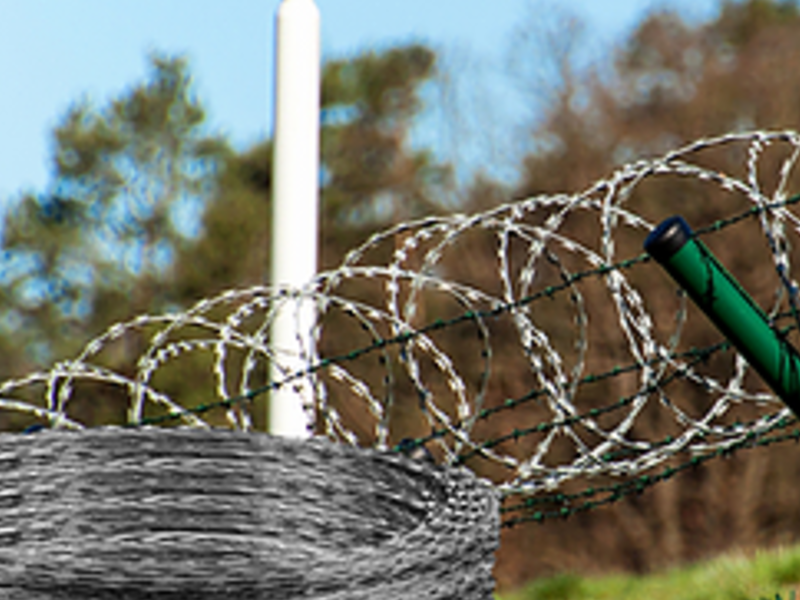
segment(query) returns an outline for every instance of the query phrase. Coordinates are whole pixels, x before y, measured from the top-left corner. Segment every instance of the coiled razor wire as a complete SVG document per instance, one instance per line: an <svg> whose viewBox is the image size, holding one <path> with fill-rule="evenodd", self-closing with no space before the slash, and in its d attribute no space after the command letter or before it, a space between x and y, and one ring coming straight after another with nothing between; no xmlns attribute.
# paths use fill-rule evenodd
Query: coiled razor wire
<svg viewBox="0 0 800 600"><path fill-rule="evenodd" d="M58 482L59 452L87 440L81 460L112 451L112 444L92 446L94 439L156 440L152 425L188 425L195 442L218 439L220 425L252 436L228 433L239 444L281 444L253 433L252 404L272 389L304 382L314 395L305 401L310 431L371 458L391 456L406 428L412 433L411 446L427 446L441 466L419 466L420 477L429 477L432 468L443 477L464 477L464 465L491 479L497 492L476 496L485 508L493 494L504 500L503 525L570 514L612 502L711 458L747 448L800 438L800 431L780 433L795 422L788 410L751 375L744 360L721 338L702 347L684 347L696 311L680 298L671 315L654 311L648 283L658 277L657 266L629 242L643 237L673 209L664 203L656 209L638 204L666 177L704 187L735 206L724 217L692 226L709 241L718 233L744 221L757 225L772 262L774 295L768 315L787 336L797 329L796 282L792 275L792 244L799 224L791 191L800 145L798 133L757 131L700 140L659 157L626 164L579 194L536 195L473 214L452 214L403 223L376 234L347 254L340 266L322 273L301 290L258 286L226 291L177 314L145 315L115 325L89 343L72 359L61 361L48 370L0 383L0 409L36 419L56 430L78 430L80 435L49 431L31 436L3 436L11 464L26 464L30 477ZM77 399L88 393L102 403L100 389L126 395L126 421L107 435L86 429L70 409ZM170 395L164 374L173 366L200 355L210 356L208 397L188 403ZM604 370L592 313L600 300L613 309L615 323L603 316L603 328L615 327L621 359ZM498 362L512 356L526 366L528 393L496 401L507 381L498 381ZM451 278L450 272L468 273L469 244L488 244L496 255L495 273ZM274 348L268 335L278 314L294 313L298 327L296 348ZM130 337L143 345L133 373L117 369L107 355ZM342 486L335 468L308 480L311 490L302 510L310 511L323 495L314 485ZM325 529L350 518L332 509L330 524L310 530L308 536L322 540ZM626 392L614 399L591 394L614 381ZM315 305L317 320L309 332L300 326L308 304ZM360 502L348 503L358 519L376 519L392 528L385 515L358 513ZM681 396L689 389L703 394L702 406L683 404ZM554 324L571 331L572 344L566 347L552 331ZM276 535L285 536L297 521L273 521ZM284 376L277 381L264 381L267 365L277 365ZM328 457L313 440L307 465ZM578 491L563 491L578 479L600 482ZM366 469L347 483L369 485L373 475ZM727 365L727 376L704 367L710 360ZM636 425L646 419L663 424L662 433ZM333 588L298 597L339 597ZM202 468L188 454L184 472ZM6 497L22 498L13 480ZM420 558L413 569L436 569ZM130 454L127 469L144 460ZM92 540L102 538L102 528L91 531ZM398 501L398 511L417 509ZM106 486L112 504L116 488ZM155 473L163 463L152 457ZM302 497L303 485L290 489ZM691 457L676 466L677 456Z"/></svg>
<svg viewBox="0 0 800 600"><path fill-rule="evenodd" d="M159 428L123 429L103 426L82 431L56 430L29 436L0 433L0 463L3 469L0 518L0 597L25 600L76 599L228 598L350 600L422 598L491 600L494 585L491 570L499 530L498 495L489 483L479 481L472 473L418 462L399 454L350 447L319 438L307 441L281 439L261 433L189 428Z"/></svg>

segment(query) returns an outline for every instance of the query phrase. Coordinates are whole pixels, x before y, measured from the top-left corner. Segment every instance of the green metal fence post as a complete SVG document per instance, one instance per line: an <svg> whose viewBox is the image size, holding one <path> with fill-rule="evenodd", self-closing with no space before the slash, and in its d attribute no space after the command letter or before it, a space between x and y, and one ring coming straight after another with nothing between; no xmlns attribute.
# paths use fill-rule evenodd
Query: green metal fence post
<svg viewBox="0 0 800 600"><path fill-rule="evenodd" d="M704 244L693 236L691 229L682 217L674 216L664 221L651 232L644 244L645 250L660 263L775 392L796 415L800 417L800 354L781 334L771 327L768 317L734 278L718 261Z"/></svg>

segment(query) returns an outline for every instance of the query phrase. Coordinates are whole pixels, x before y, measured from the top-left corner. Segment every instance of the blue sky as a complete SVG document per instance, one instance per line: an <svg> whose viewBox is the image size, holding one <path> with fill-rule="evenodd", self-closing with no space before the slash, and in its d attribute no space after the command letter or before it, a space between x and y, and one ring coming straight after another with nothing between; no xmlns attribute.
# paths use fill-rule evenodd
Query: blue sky
<svg viewBox="0 0 800 600"><path fill-rule="evenodd" d="M51 130L71 103L82 97L99 104L145 76L148 50L185 54L189 59L199 97L208 109L211 129L228 134L239 148L263 138L271 130L274 22L279 0L0 0L0 201L24 190L43 190L48 178ZM594 41L602 46L619 39L648 11L663 6L676 8L692 19L713 16L717 0L541 0L316 0L322 15L323 55L337 58L360 50L413 40L427 41L440 51L444 61L469 89L471 78L484 82L478 101L512 115L519 109L498 86L487 84L477 74L495 73L508 55L510 33L527 19L545 17L558 5L585 20ZM503 128L513 126L512 119L493 123L495 140L504 138ZM481 126L465 127L460 136L481 136ZM438 114L434 109L427 118L436 137Z"/></svg>

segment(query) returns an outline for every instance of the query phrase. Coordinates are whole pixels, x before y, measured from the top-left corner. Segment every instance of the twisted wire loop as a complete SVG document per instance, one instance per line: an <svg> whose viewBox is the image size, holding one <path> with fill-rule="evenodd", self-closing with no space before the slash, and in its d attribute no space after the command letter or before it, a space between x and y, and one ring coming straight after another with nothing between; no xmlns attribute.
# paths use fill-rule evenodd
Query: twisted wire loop
<svg viewBox="0 0 800 600"><path fill-rule="evenodd" d="M580 193L533 196L471 214L451 214L402 223L374 235L348 253L340 266L324 272L302 289L255 287L225 291L176 314L139 316L111 327L71 359L60 361L48 370L0 383L0 412L41 420L54 429L83 429L72 405L125 397L124 426L180 423L210 433L220 427L253 431L252 405L267 391L306 379L314 393L306 406L309 429L343 445L391 449L404 436L426 445L444 466L465 465L492 481L503 497L551 493L583 478L629 480L681 456L728 451L793 422L789 413L753 376L745 361L706 324L642 252L642 241L658 221L676 212L689 211L694 230L713 248L720 239L737 258L760 260L749 268L763 292L757 298L776 325L791 335L798 325L792 264L800 222L790 190L797 185L798 133L755 131L703 139L657 157L626 164ZM208 376L204 398L175 398L169 393L170 367ZM298 324L295 348L275 348L268 335L276 316L289 313ZM127 347L143 348L132 371L119 368L119 357ZM301 327L307 304L316 306L317 320L310 333ZM265 381L269 365L277 365L283 375L278 381ZM744 231L750 247L738 249L736 239ZM496 257L492 266L484 259L488 252Z"/></svg>
<svg viewBox="0 0 800 600"><path fill-rule="evenodd" d="M100 427L79 431L46 431L31 437L0 433L0 502L0 595L4 598L264 598L364 599L383 598L448 598L491 599L493 587L491 569L499 535L498 494L494 488L465 469L452 469L412 460L402 455L335 444L322 438L303 441L229 430Z"/></svg>

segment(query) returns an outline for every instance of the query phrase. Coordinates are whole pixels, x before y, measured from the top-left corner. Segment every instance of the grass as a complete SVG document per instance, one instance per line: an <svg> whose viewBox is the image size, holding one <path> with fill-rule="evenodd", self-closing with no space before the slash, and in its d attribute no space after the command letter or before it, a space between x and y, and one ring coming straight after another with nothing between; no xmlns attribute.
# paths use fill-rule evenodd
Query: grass
<svg viewBox="0 0 800 600"><path fill-rule="evenodd" d="M520 590L496 596L497 600L704 600L800 600L800 546L767 551L759 551L750 556L740 553L725 555L708 561L645 576L625 575L612 575L588 577L567 573L537 580Z"/></svg>

